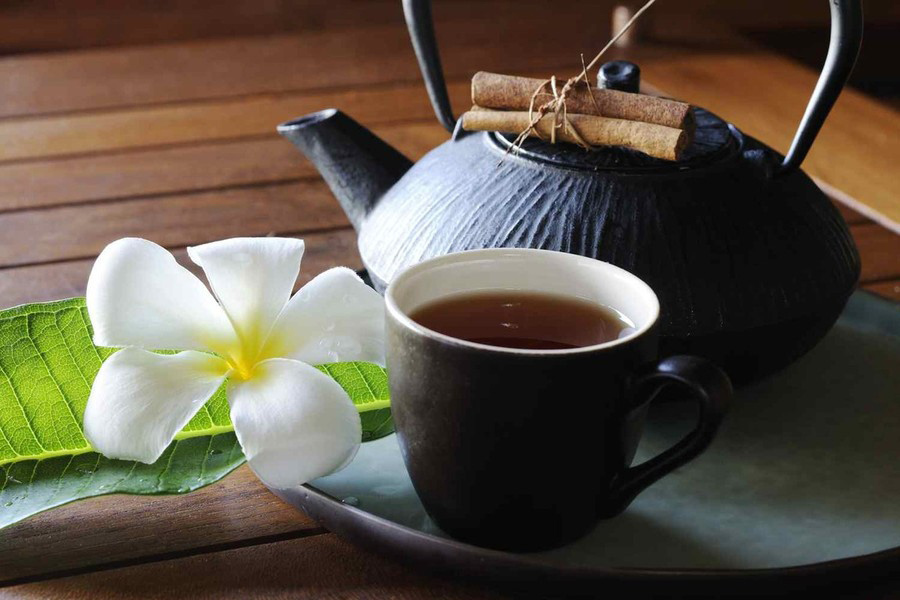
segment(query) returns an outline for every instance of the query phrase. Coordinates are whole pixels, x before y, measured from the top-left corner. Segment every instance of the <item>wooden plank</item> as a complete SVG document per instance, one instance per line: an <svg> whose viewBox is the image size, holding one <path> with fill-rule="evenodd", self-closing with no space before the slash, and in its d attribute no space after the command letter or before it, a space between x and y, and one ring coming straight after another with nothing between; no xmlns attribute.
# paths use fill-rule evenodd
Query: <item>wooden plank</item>
<svg viewBox="0 0 900 600"><path fill-rule="evenodd" d="M871 223L870 219L841 202L834 200L832 201L841 214L847 224L852 225L856 224Z"/></svg>
<svg viewBox="0 0 900 600"><path fill-rule="evenodd" d="M220 482L184 496L143 496L113 495L89 499L52 510L6 529L0 537L0 582L73 569L102 565L114 561L126 560L276 535L307 533L318 529L317 524L308 517L282 502L263 486L248 467L243 466Z"/></svg>
<svg viewBox="0 0 900 600"><path fill-rule="evenodd" d="M316 171L291 144L274 134L272 124L278 122L276 117L266 123L267 136L174 147L168 147L13 164L0 165L0 211L140 196L155 195L260 183L271 183L317 175ZM448 138L448 133L430 117L427 122L397 124L375 127L374 131L406 155L416 160L430 149ZM230 121L225 121L222 128L227 130Z"/></svg>
<svg viewBox="0 0 900 600"><path fill-rule="evenodd" d="M164 4L153 2L112 2L100 0L68 0L65 5L49 0L30 0L25 3L4 3L0 9L0 29L4 34L0 41L0 52L12 53L157 43L229 36L237 33L249 35L329 29L371 23L393 22L401 19L398 4L389 0L368 0L354 3L353 10L335 10L330 0L304 0L297 2L261 2L257 0L229 0L213 3L199 3L193 0L166 0Z"/></svg>
<svg viewBox="0 0 900 600"><path fill-rule="evenodd" d="M853 209L846 203L846 195L841 193L830 186L820 186L823 191L832 201L841 214L846 223L851 225L872 222L869 218Z"/></svg>
<svg viewBox="0 0 900 600"><path fill-rule="evenodd" d="M227 599L299 599L334 600L341 599L444 600L467 599L476 600L533 597L534 590L503 591L482 583L476 585L463 576L437 576L386 558L376 553L360 551L332 534L323 535L140 565L0 589L0 598L85 600L99 598L137 598L156 599L179 598ZM897 598L897 583L872 577L869 581L852 582L830 587L841 598L860 600ZM598 586L595 597L631 598L640 599L665 596L648 596L627 585L611 583ZM811 587L811 597L831 597L819 588Z"/></svg>
<svg viewBox="0 0 900 600"><path fill-rule="evenodd" d="M0 81L8 82L0 101L0 116L6 117L257 94L351 86L358 88L394 82L420 82L420 77L405 27L399 21L395 24L262 37L229 38L222 40L17 57L0 60ZM582 20L578 28L547 27L544 19L520 19L519 6L500 3L479 18L455 22L452 33L441 36L445 73L452 78L467 77L477 69L526 71L558 65L564 60L577 72L580 51L591 52L608 34L609 10L569 2L554 10L557 17L577 14ZM506 19L517 24L498 36L497 19ZM528 53L514 50L528 46Z"/></svg>
<svg viewBox="0 0 900 600"><path fill-rule="evenodd" d="M719 0L690 0L691 7L690 12L694 15L703 15L715 20L739 28L770 29L801 26L827 26L829 22L829 12L821 1L813 0L793 0L775 5L768 5L766 10L760 10L760 6L752 2L723 2ZM895 22L900 20L900 4L889 0L867 0L865 4L866 23L885 22ZM669 9L674 11L679 8L670 5ZM663 26L664 22L657 25Z"/></svg>
<svg viewBox="0 0 900 600"><path fill-rule="evenodd" d="M878 295L888 299L900 302L900 279L893 279L895 280L884 281L873 283L863 284L861 287Z"/></svg>
<svg viewBox="0 0 900 600"><path fill-rule="evenodd" d="M416 71L407 40L403 40L401 28L381 26L340 32L317 32L261 38L231 38L207 42L191 42L161 46L134 47L8 58L0 61L0 80L15 83L0 101L0 116L25 115L240 95L351 84L363 86L397 80L412 80ZM356 59L367 54L381 65L373 69L370 62Z"/></svg>
<svg viewBox="0 0 900 600"><path fill-rule="evenodd" d="M340 228L348 223L341 209L322 181L259 186L81 206L67 206L37 211L15 212L0 215L0 266L10 266L94 257L108 243L118 238L129 236L145 237L165 246L179 246L241 235L256 235Z"/></svg>
<svg viewBox="0 0 900 600"><path fill-rule="evenodd" d="M671 95L688 99L734 121L736 125L782 152L786 151L814 86L817 75L794 62L765 52L726 53L689 57L660 58L642 63L642 69L648 79ZM866 215L900 232L900 171L895 167L900 160L900 115L894 110L852 90L844 91L803 165L804 170L824 184L842 192L858 211L867 210Z"/></svg>
<svg viewBox="0 0 900 600"><path fill-rule="evenodd" d="M213 3L200 3L190 0L166 0L164 11L154 2L111 2L99 0L68 0L64 5L50 0L30 0L29 2L5 3L0 10L0 52L41 51L168 42L228 36L236 33L260 35L296 31L305 31L399 21L401 17L397 3L391 0L369 0L353 3L353 10L334 10L333 2L326 0L303 0L299 2L260 2L256 0L230 0ZM827 12L817 0L794 0L771 11L760 11L752 2L722 2L718 0L682 0L676 7L661 2L651 13L658 30L680 14L703 14L723 24L757 28L781 28L789 26L827 25ZM900 10L892 0L866 0L866 23L900 20ZM442 25L446 26L448 20L471 15L476 3L462 0L435 0L435 8ZM532 0L520 0L516 3L524 14L522 18L532 17L535 4L545 9L545 3ZM504 3L509 6L509 0L477 0L481 11L485 5ZM608 11L616 2L609 0L596 0L591 4L600 4Z"/></svg>
<svg viewBox="0 0 900 600"><path fill-rule="evenodd" d="M900 277L900 236L876 224L851 225L851 231L856 242L862 261L861 283L865 283Z"/></svg>
<svg viewBox="0 0 900 600"><path fill-rule="evenodd" d="M0 181L4 182L0 195L0 211L15 210L142 196L263 183L273 183L297 178L312 168L288 142L272 136L261 139L246 139L100 155L92 155L24 163L0 165Z"/></svg>
<svg viewBox="0 0 900 600"><path fill-rule="evenodd" d="M0 589L0 598L28 598L80 600L112 597L123 598L180 598L303 599L330 600L351 598L408 600L495 599L512 597L466 583L461 579L437 578L369 553L362 552L329 534L152 563Z"/></svg>
<svg viewBox="0 0 900 600"><path fill-rule="evenodd" d="M88 276L95 260L91 258L13 268L0 269L0 309L26 303L50 301L64 298L84 295ZM304 284L314 275L333 266L347 266L355 270L363 267L356 248L356 233L350 227L322 233L295 234L307 242L298 285ZM183 247L170 247L179 262L197 275L202 277L202 271L188 259Z"/></svg>
<svg viewBox="0 0 900 600"><path fill-rule="evenodd" d="M251 37L232 37L227 39L19 56L0 59L0 81L11 82L0 101L0 118L238 96L352 86L356 88L402 82L421 81L399 6L393 4L388 10L394 11L388 23L369 23L355 27ZM581 53L591 56L610 35L610 0L586 4L572 0L554 4L554 17L561 22L579 22L579 27L546 27L546 8L544 3L472 0L436 10L444 71L449 78L467 78L478 69L522 73L568 65L566 74L578 74ZM699 32L713 38L715 49L745 47L746 43L725 27L705 27L694 15L677 17L677 9L669 17L668 37L678 40L694 39ZM669 45L656 51L663 55L691 53L697 48Z"/></svg>
<svg viewBox="0 0 900 600"><path fill-rule="evenodd" d="M360 90L259 96L226 100L201 101L175 105L18 120L0 121L0 139L10 140L0 147L0 161L72 155L156 146L224 140L248 136L274 135L277 124L302 115L331 107L337 107L361 122L370 125L389 122L433 119L433 113L426 95L418 83ZM469 81L458 81L451 89L456 100L468 97Z"/></svg>
<svg viewBox="0 0 900 600"><path fill-rule="evenodd" d="M849 211L867 221L874 221L900 235L900 224L892 216L893 205L888 206L888 211L882 210L880 205L871 204L831 185L817 178L816 183L830 198L842 208L842 215ZM886 195L882 200L891 200Z"/></svg>

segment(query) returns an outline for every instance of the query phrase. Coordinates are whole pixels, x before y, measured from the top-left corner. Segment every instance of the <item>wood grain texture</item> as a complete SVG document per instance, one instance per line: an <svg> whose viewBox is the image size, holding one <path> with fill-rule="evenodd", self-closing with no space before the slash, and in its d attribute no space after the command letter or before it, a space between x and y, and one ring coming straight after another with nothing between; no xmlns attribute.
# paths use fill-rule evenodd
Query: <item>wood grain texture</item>
<svg viewBox="0 0 900 600"><path fill-rule="evenodd" d="M132 151L0 165L0 211L99 201L109 199L189 192L252 184L282 182L303 177L317 177L318 173L291 144L273 132L277 117L265 123L263 136L210 142L198 128L191 136L178 136L187 145L171 147L143 148ZM373 130L409 157L417 159L427 151L447 139L448 133L430 118L424 122L375 126ZM217 129L228 131L231 121L225 119ZM109 137L103 143L110 143Z"/></svg>
<svg viewBox="0 0 900 600"><path fill-rule="evenodd" d="M175 496L141 496L119 495L101 496L54 509L6 529L0 537L0 582L85 567L98 566L111 562L134 559L268 536L319 529L316 523L270 493L247 467L243 466L219 482L187 495Z"/></svg>
<svg viewBox="0 0 900 600"><path fill-rule="evenodd" d="M5 3L0 10L0 52L40 51L156 43L238 35L263 35L276 33L319 30L379 23L399 22L401 18L395 0L355 0L351 10L334 10L333 0L301 0L290 2L275 0L229 0L225 2L207 3L185 0L112 2L101 0L68 0L64 3L50 0ZM676 5L662 3L654 7L655 29L672 36L672 19L688 14L703 14L725 25L754 29L827 25L827 11L818 0L795 0L778 6L778 10L759 10L753 2L722 2L718 0L683 0ZM453 19L468 18L474 9L483 11L492 5L507 10L515 3L516 14L522 19L542 17L545 3L502 0L434 0L435 11L443 26ZM900 8L891 0L866 0L866 22L895 22L900 19ZM582 16L593 12L609 12L619 0L596 0L589 5L579 5Z"/></svg>
<svg viewBox="0 0 900 600"><path fill-rule="evenodd" d="M354 548L331 534L183 558L0 589L0 598L88 600L100 597L160 599L168 598L216 599L220 598L265 599L301 599L334 600L347 598L409 600L499 599L511 596L467 584L461 579L437 578Z"/></svg>
<svg viewBox="0 0 900 600"><path fill-rule="evenodd" d="M891 279L900 277L900 236L875 224L851 225L851 230L862 258L862 265L861 282L865 283L877 280Z"/></svg>
<svg viewBox="0 0 900 600"><path fill-rule="evenodd" d="M202 600L223 599L277 599L454 600L458 599L485 600L548 597L528 594L526 590L500 590L483 583L473 584L463 575L433 575L355 548L331 534L316 536L218 552L51 580L0 589L0 599L83 600L98 598L147 599L187 598ZM871 600L897 598L896 583L883 580L833 586L829 590L813 587L811 597L831 597L827 591L837 591L837 597L849 600ZM677 597L670 595L648 595L631 591L628 586L611 584L598 587L594 595L578 597L650 599Z"/></svg>
<svg viewBox="0 0 900 600"><path fill-rule="evenodd" d="M273 0L231 0L213 3L179 0L113 2L101 0L70 0L63 4L49 0L30 0L26 2L9 2L0 7L0 31L5 32L0 42L0 52L13 53L168 42L239 35L261 35L294 31L312 31L372 23L397 21L400 17L396 3L389 0L369 0L353 2L353 10L333 10L333 2L326 0L303 0L292 2Z"/></svg>
<svg viewBox="0 0 900 600"><path fill-rule="evenodd" d="M420 77L405 28L399 20L396 24L260 37L231 38L220 40L18 57L0 60L0 81L16 82L0 97L0 116L8 117L248 95L351 86L359 90L386 83L419 83ZM442 36L443 65L450 78L467 78L474 71L473 64L484 70L500 71L514 67L518 72L558 66L563 58L577 71L580 51L596 46L596 39L607 35L608 12L579 10L595 18L583 21L584 26L576 29L548 28L541 19L521 20L503 36L496 35L496 18L517 17L517 6L510 4L494 9L492 17L455 22L453 35ZM529 52L506 53L510 45L528 44ZM573 12L576 4L570 4L558 10Z"/></svg>
<svg viewBox="0 0 900 600"><path fill-rule="evenodd" d="M8 266L95 257L106 244L121 237L133 236L147 238L165 246L181 246L237 236L264 235L345 227L349 222L323 182L317 181L264 185L218 191L131 200L82 206L66 206L39 211L13 212L0 215L0 265Z"/></svg>
<svg viewBox="0 0 900 600"><path fill-rule="evenodd" d="M856 211L840 201L836 200L832 197L832 202L838 209L847 224L851 225L872 222L867 217Z"/></svg>
<svg viewBox="0 0 900 600"><path fill-rule="evenodd" d="M867 220L877 222L882 226L900 236L900 225L894 217L893 213L894 205L889 205L886 211L881 203L871 204L860 198L855 197L844 191L820 179L814 178L816 182L825 193L835 202L842 206L842 212L849 210Z"/></svg>
<svg viewBox="0 0 900 600"><path fill-rule="evenodd" d="M900 279L895 279L893 280L863 284L861 287L878 295L895 301L900 302Z"/></svg>
<svg viewBox="0 0 900 600"><path fill-rule="evenodd" d="M194 101L182 104L107 111L96 113L0 121L0 138L11 141L0 148L0 161L42 158L231 139L248 136L275 135L275 126L284 121L329 107L337 107L361 122L371 125L393 121L425 120L432 117L432 110L418 84L400 84L395 86L356 91L288 94L246 97L224 100ZM451 89L456 97L464 97L468 92L468 82L457 82Z"/></svg>

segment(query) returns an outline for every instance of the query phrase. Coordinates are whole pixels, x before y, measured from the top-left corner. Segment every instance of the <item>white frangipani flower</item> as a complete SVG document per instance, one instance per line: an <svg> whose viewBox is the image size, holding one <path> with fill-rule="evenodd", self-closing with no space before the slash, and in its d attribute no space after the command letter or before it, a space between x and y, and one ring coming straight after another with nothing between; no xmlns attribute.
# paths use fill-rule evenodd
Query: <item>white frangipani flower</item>
<svg viewBox="0 0 900 600"><path fill-rule="evenodd" d="M251 467L266 484L278 488L292 487L339 469L352 460L360 444L361 426L358 412L340 384L310 365L342 361L368 361L384 365L384 310L382 297L362 282L351 269L337 267L319 275L290 297L305 246L301 240L280 238L235 238L188 248L189 257L204 270L215 296L165 249L144 239L126 238L107 245L94 264L87 287L87 306L97 346L123 347L103 363L93 385L84 415L84 433L95 450L109 457L152 463L157 460L171 441L228 377L227 395L235 432ZM158 349L181 350L176 355L149 352Z"/></svg>

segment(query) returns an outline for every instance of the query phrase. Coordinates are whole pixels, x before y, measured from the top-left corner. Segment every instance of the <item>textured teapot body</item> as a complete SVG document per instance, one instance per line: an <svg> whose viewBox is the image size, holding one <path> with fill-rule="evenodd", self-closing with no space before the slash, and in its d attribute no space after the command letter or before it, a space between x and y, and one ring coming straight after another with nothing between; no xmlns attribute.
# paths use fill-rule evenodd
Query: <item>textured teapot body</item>
<svg viewBox="0 0 900 600"><path fill-rule="evenodd" d="M359 246L362 258L376 287L381 290L406 266L449 252L492 247L533 247L574 253L617 264L646 280L659 295L662 306L661 332L664 352L697 352L720 362L739 380L751 379L785 365L813 346L833 323L854 288L859 275L859 257L848 230L838 211L807 176L798 170L776 177L771 168L779 158L759 143L733 130L736 142L732 151L705 165L687 169L619 171L567 168L506 153L494 134L459 134L426 155L383 195L359 227Z"/></svg>

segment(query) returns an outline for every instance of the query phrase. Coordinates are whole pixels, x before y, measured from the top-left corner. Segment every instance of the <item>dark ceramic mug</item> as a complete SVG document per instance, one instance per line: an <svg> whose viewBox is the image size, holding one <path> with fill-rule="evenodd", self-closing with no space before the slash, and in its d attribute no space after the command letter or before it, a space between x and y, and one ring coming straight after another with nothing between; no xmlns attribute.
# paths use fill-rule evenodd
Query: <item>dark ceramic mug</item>
<svg viewBox="0 0 900 600"><path fill-rule="evenodd" d="M484 546L517 551L544 549L564 544L586 534L598 519L617 515L647 486L701 453L713 439L731 396L731 384L721 369L702 359L680 355L657 362L659 303L654 291L640 279L611 264L567 253L524 249L487 249L447 255L409 267L394 279L387 290L387 360L393 414L402 454L414 486L427 512L441 529L457 539ZM446 295L491 290L533 291L588 299L616 309L635 325L630 335L602 344L565 350L527 350L495 347L449 337L419 325L409 317L420 307ZM647 405L663 386L678 386L697 400L700 408L697 427L673 447L639 466L629 467L640 437Z"/></svg>

